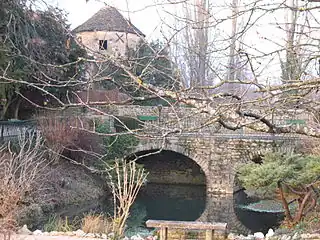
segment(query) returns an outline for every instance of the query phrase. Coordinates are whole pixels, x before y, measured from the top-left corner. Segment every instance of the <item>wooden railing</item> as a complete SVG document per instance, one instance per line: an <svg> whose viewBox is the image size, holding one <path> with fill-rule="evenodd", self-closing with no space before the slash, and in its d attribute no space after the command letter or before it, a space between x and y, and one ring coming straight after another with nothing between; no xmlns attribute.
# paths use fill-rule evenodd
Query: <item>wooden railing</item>
<svg viewBox="0 0 320 240"><path fill-rule="evenodd" d="M215 231L219 231L220 235L218 236L225 236L226 234L227 227L227 223L214 223L206 222L184 221L175 221L155 220L149 220L146 222L146 226L152 228L159 228L160 230L160 240L166 240L170 239L168 236L168 230L171 229L182 229L187 231L190 230L205 230L205 240L212 240L217 238L214 238L214 233Z"/></svg>
<svg viewBox="0 0 320 240"><path fill-rule="evenodd" d="M23 132L28 132L35 131L36 129L36 122L32 120L23 121L21 120L19 121L0 121L0 139L1 141L6 140L10 140L13 138L15 138Z"/></svg>

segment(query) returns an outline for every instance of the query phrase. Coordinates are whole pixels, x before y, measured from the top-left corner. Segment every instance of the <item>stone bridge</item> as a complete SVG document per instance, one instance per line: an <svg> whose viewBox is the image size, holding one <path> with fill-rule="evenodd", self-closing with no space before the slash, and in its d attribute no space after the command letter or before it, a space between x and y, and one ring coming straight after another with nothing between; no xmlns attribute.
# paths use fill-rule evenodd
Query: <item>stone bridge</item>
<svg viewBox="0 0 320 240"><path fill-rule="evenodd" d="M143 139L137 147L132 151L136 153L153 150L168 150L177 152L192 159L202 170L206 178L206 203L204 211L197 220L207 222L227 222L229 230L242 234L251 232L239 219L237 212L237 197L232 193L236 193L240 188L235 180L236 172L239 166L248 162L268 151L275 150L290 150L296 146L299 142L299 138L280 136L282 135L232 135L218 134L205 137L193 134L183 135L157 139Z"/></svg>
<svg viewBox="0 0 320 240"><path fill-rule="evenodd" d="M252 132L247 129L240 129L237 131L231 131L221 128L218 123L208 124L208 116L203 113L198 113L196 109L188 108L143 107L137 106L109 106L100 110L105 114L98 115L97 112L82 112L78 109L73 109L71 114L93 119L100 118L109 122L111 127L115 132L119 126L123 128L128 127L135 131L140 141L138 145L133 148L131 153L126 153L128 155L146 151L159 150L167 150L179 153L191 159L200 167L204 174L206 179L206 190L207 194L206 208L198 220L205 221L223 221L228 222L231 227L235 229L241 229L243 233L243 227L237 219L234 208L233 199L231 194L237 191L238 187L235 180L237 169L242 165L262 155L268 151L280 149L285 150L287 147L289 151L299 144L300 138L295 135L286 135L264 134ZM287 116L278 118L278 124L283 124L290 120L300 120L297 122L307 121L304 116L297 117L297 113L292 116ZM15 135L16 127L7 124L2 126L2 136L7 136ZM129 127L128 119L131 125L133 119L137 124L133 127ZM225 195L225 198L218 197L217 193ZM178 131L171 131L176 128ZM229 221L233 218L233 222Z"/></svg>
<svg viewBox="0 0 320 240"><path fill-rule="evenodd" d="M243 164L253 160L268 151L286 148L293 148L298 142L297 138L274 135L226 135L201 136L194 134L183 135L157 139L142 139L137 147L133 150L134 154L142 151L159 150L168 150L176 152L188 157L198 164L204 173L206 178L206 188L208 194L225 193L232 193L238 190L239 185L235 184L235 177L237 169Z"/></svg>
<svg viewBox="0 0 320 240"><path fill-rule="evenodd" d="M168 150L177 152L192 159L203 170L206 180L206 200L205 209L197 221L210 222L227 222L230 231L240 234L248 234L250 231L244 223L240 221L237 211L237 191L241 189L235 180L237 170L241 165L249 162L269 151L274 150L291 150L300 143L298 138L276 135L233 135L219 134L208 136L204 136L193 134L188 135L183 135L157 139L143 139L133 151L133 153L143 152L153 150Z"/></svg>
<svg viewBox="0 0 320 240"><path fill-rule="evenodd" d="M176 152L188 157L198 164L204 173L206 178L207 194L218 193L232 193L238 190L235 181L236 172L239 166L271 150L287 148L293 149L299 142L300 138L296 135L286 135L264 134L253 132L247 129L240 129L236 131L232 131L224 129L217 123L207 124L209 116L204 113L199 113L197 109L180 107L175 108L158 106L150 107L133 106L109 106L102 110L107 114L100 116L95 116L91 114L90 117L100 117L104 119L108 119L112 127L122 125L126 125L125 121L129 119L133 119L137 121L139 126L136 130L137 135L140 136L140 144L134 149L132 153L137 153L142 151L159 150L168 150ZM283 124L299 118L299 123L307 121L306 116L293 111L293 114L282 115L278 118L274 117L273 121L277 121L277 124ZM165 134L177 128L177 133Z"/></svg>

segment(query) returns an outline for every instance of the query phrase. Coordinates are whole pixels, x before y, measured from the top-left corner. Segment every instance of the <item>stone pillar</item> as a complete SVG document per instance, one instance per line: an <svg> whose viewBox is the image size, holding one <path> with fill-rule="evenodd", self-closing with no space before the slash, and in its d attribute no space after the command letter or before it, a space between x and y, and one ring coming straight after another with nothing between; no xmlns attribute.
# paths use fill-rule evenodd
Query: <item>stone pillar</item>
<svg viewBox="0 0 320 240"><path fill-rule="evenodd" d="M210 222L224 222L228 224L227 226L228 230L236 233L240 233L244 234L250 231L239 221L234 209L235 205L234 196L233 194L222 194L218 195L212 194L208 194L206 200L206 207L203 213L197 221Z"/></svg>

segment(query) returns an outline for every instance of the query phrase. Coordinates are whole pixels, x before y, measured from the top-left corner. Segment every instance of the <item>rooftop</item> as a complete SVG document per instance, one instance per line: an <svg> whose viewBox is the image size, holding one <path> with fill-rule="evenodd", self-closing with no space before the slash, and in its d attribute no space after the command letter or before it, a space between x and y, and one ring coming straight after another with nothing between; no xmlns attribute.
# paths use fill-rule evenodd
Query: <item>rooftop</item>
<svg viewBox="0 0 320 240"><path fill-rule="evenodd" d="M99 31L112 31L130 33L142 36L145 36L139 29L135 27L132 23L125 19L122 15L116 8L108 6L101 9L96 13L89 19L81 25L77 27L72 31L76 33L82 32Z"/></svg>

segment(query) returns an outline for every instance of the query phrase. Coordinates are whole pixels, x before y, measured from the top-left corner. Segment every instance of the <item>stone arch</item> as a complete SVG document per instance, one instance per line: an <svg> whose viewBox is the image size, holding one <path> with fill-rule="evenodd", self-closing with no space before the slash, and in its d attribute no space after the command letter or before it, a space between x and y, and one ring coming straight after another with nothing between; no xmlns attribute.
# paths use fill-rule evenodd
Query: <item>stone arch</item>
<svg viewBox="0 0 320 240"><path fill-rule="evenodd" d="M268 152L280 149L283 147L283 142L276 141L272 140L253 140L249 141L242 141L236 148L238 152L237 156L232 160L233 166L230 172L230 184L233 184L234 192L243 189L242 186L236 185L237 169L247 163L253 162L257 164L261 164L263 156ZM249 233L250 231L238 218L238 214L235 208L232 208L224 210L229 214L229 219L228 224L230 229L236 232L241 233ZM210 211L214 208L212 206L211 209L208 209L208 213L210 216ZM237 204L235 201L232 205L235 207ZM230 207L232 202L229 202ZM225 201L228 202L228 200Z"/></svg>
<svg viewBox="0 0 320 240"><path fill-rule="evenodd" d="M251 140L249 141L242 141L237 149L238 153L238 155L237 159L233 159L232 164L233 162L233 167L229 169L231 169L230 178L230 182L233 186L234 192L236 192L242 188L242 186L238 185L237 180L237 170L242 166L248 163L253 162L260 164L262 161L263 156L268 152L274 150L277 146L275 145L275 141L271 140Z"/></svg>
<svg viewBox="0 0 320 240"><path fill-rule="evenodd" d="M187 157L197 164L203 172L205 176L206 182L206 187L210 184L209 171L208 162L199 157L198 156L195 152L188 149L189 148L184 145L178 143L180 142L174 140L172 141L165 141L165 143L161 140L154 140L146 142L141 142L132 150L130 155L134 155L136 153L146 151L159 150L163 150L172 151L178 153Z"/></svg>
<svg viewBox="0 0 320 240"><path fill-rule="evenodd" d="M133 154L137 152L147 151L154 150L167 150L176 152L186 156L193 160L193 156L194 157L186 147L176 143L174 143L170 141L165 141L165 143L162 141L157 140L153 140L146 143L141 143L136 146L136 148L134 148L132 152Z"/></svg>
<svg viewBox="0 0 320 240"><path fill-rule="evenodd" d="M191 217L193 219L183 219L188 221L195 220L200 216L201 216L206 208L206 200L207 190L206 192L207 179L206 175L198 161L196 161L192 158L193 154L190 154L190 151L182 146L174 143L167 142L164 146L163 142L149 141L151 142L140 144L134 148L131 152L140 156L144 154L159 150L172 152L183 156L180 163L183 163L188 157L188 162L182 165L183 169L186 165L190 167L190 163L197 166L197 175L200 168L202 170L201 174L200 187L200 191L196 182L195 185L190 184L195 188L198 188L198 190L188 189L188 193L191 195L186 194L185 196L179 195L177 203L181 202L180 201L179 197L186 199L187 204L176 207L176 210L183 206L185 210L184 212L189 212L187 218ZM176 183L178 188L179 187L191 186L182 180L182 182L177 182L173 181L170 183ZM160 190L163 196L170 196L170 188L167 192L166 188L161 188L165 190ZM148 194L153 194L151 184L151 191L142 192L142 196L148 196ZM165 217L169 217L170 218L176 214L173 210L171 215L169 212ZM173 206L169 206L164 209L161 213L162 214ZM148 170L148 163L142 161L138 163L145 164ZM149 182L157 184L157 182L152 178ZM197 207L190 209L190 206L194 206L191 204L197 204ZM153 158L149 158L147 161L152 163ZM158 203L159 208L162 209L162 203ZM164 197L163 201L165 204L168 199ZM154 194L156 197L159 191L157 190ZM164 160L171 159L163 157ZM159 184L167 184L161 182L161 179ZM158 170L161 174L162 169ZM185 217L186 217L186 214L181 214ZM189 199L192 195L192 200ZM155 161L159 161L157 158ZM171 179L169 176L167 179ZM183 188L181 192L184 192ZM163 194L161 191L164 191ZM205 176L203 179L203 175ZM152 210L149 211L152 212Z"/></svg>

